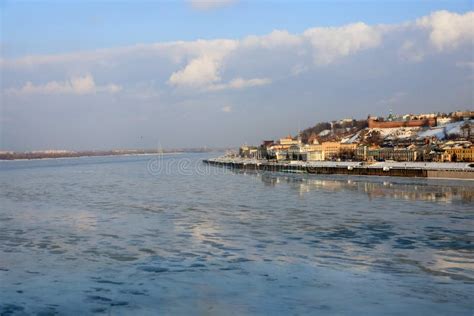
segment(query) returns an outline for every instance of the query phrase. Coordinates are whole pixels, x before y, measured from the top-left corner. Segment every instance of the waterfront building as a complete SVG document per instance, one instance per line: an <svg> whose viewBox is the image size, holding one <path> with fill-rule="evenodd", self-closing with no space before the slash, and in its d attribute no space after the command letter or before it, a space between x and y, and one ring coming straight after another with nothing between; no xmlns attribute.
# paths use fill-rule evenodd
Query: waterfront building
<svg viewBox="0 0 474 316"><path fill-rule="evenodd" d="M357 160L368 161L382 161L386 160L403 161L417 161L421 157L423 157L423 151L419 148L413 145L406 148L394 147L384 147L386 148L376 146L372 147L363 146L359 146L355 151L355 156Z"/></svg>
<svg viewBox="0 0 474 316"><path fill-rule="evenodd" d="M266 140L262 141L262 146L266 148L268 148L272 146L273 144L274 146L274 141L272 140Z"/></svg>
<svg viewBox="0 0 474 316"><path fill-rule="evenodd" d="M325 159L327 159L329 160L337 157L339 154L341 146L341 143L339 142L324 142L320 145L322 145L322 150L324 153Z"/></svg>
<svg viewBox="0 0 474 316"><path fill-rule="evenodd" d="M258 154L258 150L257 147L244 145L239 148L239 155L240 157L249 158L257 158Z"/></svg>
<svg viewBox="0 0 474 316"><path fill-rule="evenodd" d="M291 135L287 135L289 136L282 138L279 140L279 144L283 146L287 146L288 149L291 145L297 145L301 143L301 141L297 139L294 139Z"/></svg>
<svg viewBox="0 0 474 316"><path fill-rule="evenodd" d="M348 155L353 155L357 147L357 144L349 144L337 142L333 141L334 142L323 142L321 145L321 149L324 153L324 154L325 159L332 159L337 158L343 154L347 156Z"/></svg>
<svg viewBox="0 0 474 316"><path fill-rule="evenodd" d="M375 145L375 146L368 147L366 150L366 153L365 160L370 161L376 161L381 160L381 152L382 148L379 146Z"/></svg>
<svg viewBox="0 0 474 316"><path fill-rule="evenodd" d="M307 144L301 147L301 151L304 155L305 156L305 160L310 161L320 161L325 160L325 154L324 156L323 146L320 144Z"/></svg>
<svg viewBox="0 0 474 316"><path fill-rule="evenodd" d="M473 162L474 160L474 146L472 146L468 148L458 147L446 149L442 156L442 160L446 162Z"/></svg>
<svg viewBox="0 0 474 316"><path fill-rule="evenodd" d="M267 149L265 146L262 145L258 147L257 150L256 158L259 159L268 159L269 157Z"/></svg>
<svg viewBox="0 0 474 316"><path fill-rule="evenodd" d="M353 143L341 143L339 154L339 158L346 160L351 159L351 160L355 157L355 153L357 146L357 144Z"/></svg>
<svg viewBox="0 0 474 316"><path fill-rule="evenodd" d="M275 153L275 157L278 161L285 160L289 160L289 154L287 150L277 150Z"/></svg>
<svg viewBox="0 0 474 316"><path fill-rule="evenodd" d="M471 142L467 141L448 141L440 148L444 151L442 155L442 161L449 162L474 162L474 147Z"/></svg>
<svg viewBox="0 0 474 316"><path fill-rule="evenodd" d="M367 158L368 146L362 145L364 146L358 146L355 151L355 156L356 160L363 161L367 161Z"/></svg>
<svg viewBox="0 0 474 316"><path fill-rule="evenodd" d="M276 152L276 151L287 150L290 146L285 145L281 145L277 143L278 144L275 144L269 147L269 150Z"/></svg>
<svg viewBox="0 0 474 316"><path fill-rule="evenodd" d="M324 161L325 159L324 151L320 150L314 150L312 151L306 152L306 161Z"/></svg>
<svg viewBox="0 0 474 316"><path fill-rule="evenodd" d="M392 148L387 150L389 150L388 154L388 158L386 158L386 160L390 159L396 161L416 161L420 159L418 158L423 156L421 155L420 157L420 152L417 147L413 145L406 148Z"/></svg>
<svg viewBox="0 0 474 316"><path fill-rule="evenodd" d="M322 144L306 144L300 148L304 152L305 152L318 151L316 150L322 151Z"/></svg>
<svg viewBox="0 0 474 316"><path fill-rule="evenodd" d="M302 147L298 144L293 144L295 145L291 145L287 151L289 158L289 160L305 160L306 154L302 149Z"/></svg>
<svg viewBox="0 0 474 316"><path fill-rule="evenodd" d="M257 159L274 159L275 157L274 151L272 150L272 146L274 146L275 145L273 140L264 140L261 145L257 148Z"/></svg>

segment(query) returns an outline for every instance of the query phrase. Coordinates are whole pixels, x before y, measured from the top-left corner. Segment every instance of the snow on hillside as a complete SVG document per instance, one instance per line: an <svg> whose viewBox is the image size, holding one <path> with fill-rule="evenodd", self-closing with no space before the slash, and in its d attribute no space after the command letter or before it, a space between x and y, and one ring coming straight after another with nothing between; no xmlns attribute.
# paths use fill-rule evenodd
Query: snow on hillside
<svg viewBox="0 0 474 316"><path fill-rule="evenodd" d="M449 123L445 125L432 128L423 131L418 134L419 139L420 138L431 137L435 137L441 140L445 138L445 131L447 135L460 134L461 134L461 126L466 123L463 121L458 121L460 122ZM474 120L470 120L470 124L474 124Z"/></svg>
<svg viewBox="0 0 474 316"><path fill-rule="evenodd" d="M396 138L408 138L418 135L416 134L420 131L420 127L400 127L398 128L377 128L369 129L373 131L378 131L383 138L393 139Z"/></svg>
<svg viewBox="0 0 474 316"><path fill-rule="evenodd" d="M435 137L441 140L445 139L446 135L461 134L461 127L466 121L460 121L458 122L448 123L444 125L430 128L412 127L386 128L371 128L373 129L366 128L365 131L369 134L375 131L379 132L381 136L385 139L392 139L399 138L397 139L410 138L428 138ZM342 143L356 143L360 141L360 135L361 131L346 137L341 140ZM470 120L470 124L474 124L474 120Z"/></svg>
<svg viewBox="0 0 474 316"><path fill-rule="evenodd" d="M326 136L330 134L331 132L331 130L327 129L322 131L317 135L320 136Z"/></svg>
<svg viewBox="0 0 474 316"><path fill-rule="evenodd" d="M341 143L350 144L354 143L358 143L360 140L360 131L350 136L346 137L341 140Z"/></svg>

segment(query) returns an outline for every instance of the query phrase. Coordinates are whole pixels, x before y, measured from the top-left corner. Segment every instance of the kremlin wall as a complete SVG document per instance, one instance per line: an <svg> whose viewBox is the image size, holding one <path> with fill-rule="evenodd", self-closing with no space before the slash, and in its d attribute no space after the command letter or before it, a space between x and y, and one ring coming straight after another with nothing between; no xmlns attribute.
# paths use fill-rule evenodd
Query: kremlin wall
<svg viewBox="0 0 474 316"><path fill-rule="evenodd" d="M386 121L382 118L376 118L378 119L370 118L368 120L368 128L388 128L411 127L432 127L436 126L436 117L431 117L427 118L413 120L401 121Z"/></svg>

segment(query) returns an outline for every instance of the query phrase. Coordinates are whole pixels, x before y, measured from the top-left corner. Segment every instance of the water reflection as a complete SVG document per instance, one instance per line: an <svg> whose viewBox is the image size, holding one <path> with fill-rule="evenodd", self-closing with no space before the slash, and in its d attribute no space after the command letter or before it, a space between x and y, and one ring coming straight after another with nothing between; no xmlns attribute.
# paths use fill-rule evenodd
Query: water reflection
<svg viewBox="0 0 474 316"><path fill-rule="evenodd" d="M148 174L145 159L110 157L110 164L80 164L74 159L60 168L15 168L0 176L0 298L0 315L22 309L27 314L49 313L74 314L108 313L113 314L222 314L235 309L237 314L317 314L321 310L326 314L432 314L433 309L444 315L472 314L474 293L474 232L473 183L460 181L438 181L419 179L306 175L257 172L222 172L216 168L212 174L165 173L158 176ZM47 304L55 304L52 311L40 309ZM367 313L367 306L373 306L372 313ZM201 312L196 302L205 305Z"/></svg>
<svg viewBox="0 0 474 316"><path fill-rule="evenodd" d="M369 199L384 197L404 200L419 201L428 201L450 203L457 202L466 203L470 203L474 202L474 183L467 181L431 180L423 179L384 179L360 177L344 178L337 176L321 176L273 173L265 172L261 173L251 172L236 172L239 173L258 177L265 185L272 186L277 186L281 184L289 184L298 191L301 196L315 190L322 190L334 192L348 190L366 194Z"/></svg>

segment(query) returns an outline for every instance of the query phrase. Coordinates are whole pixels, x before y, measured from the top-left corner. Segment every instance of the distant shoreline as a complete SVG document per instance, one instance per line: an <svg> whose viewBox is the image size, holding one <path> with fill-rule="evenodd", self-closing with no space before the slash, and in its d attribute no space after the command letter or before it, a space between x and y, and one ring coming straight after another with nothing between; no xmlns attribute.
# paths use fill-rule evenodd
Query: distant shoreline
<svg viewBox="0 0 474 316"><path fill-rule="evenodd" d="M217 152L221 150L216 149L211 150L182 150L158 152L113 152L109 151L105 152L78 152L50 153L46 152L12 153L0 153L0 161L18 161L39 160L62 159L74 158L93 157L102 157L125 156L142 156L165 155L177 154L190 153L200 153Z"/></svg>
<svg viewBox="0 0 474 316"><path fill-rule="evenodd" d="M30 158L24 158L4 159L0 158L0 161L21 161L42 160L54 160L69 159L84 158L105 157L114 157L135 156L153 156L161 154L163 155L182 154L187 152L168 152L166 153L152 153L140 154L142 153L134 154L122 154L100 155L88 155L72 156L56 157L52 157Z"/></svg>

